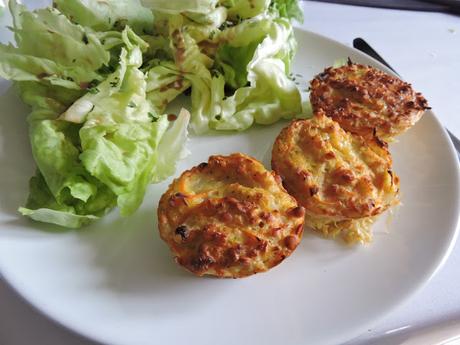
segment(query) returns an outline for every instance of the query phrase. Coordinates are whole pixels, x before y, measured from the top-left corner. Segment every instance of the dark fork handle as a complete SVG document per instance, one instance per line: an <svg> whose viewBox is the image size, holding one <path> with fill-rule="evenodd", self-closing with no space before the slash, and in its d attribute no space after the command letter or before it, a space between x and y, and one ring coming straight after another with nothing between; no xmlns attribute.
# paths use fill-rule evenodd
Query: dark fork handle
<svg viewBox="0 0 460 345"><path fill-rule="evenodd" d="M359 37L353 40L353 46L354 48L359 50L378 61L390 69L397 75L400 77L402 76L388 63L363 39Z"/></svg>

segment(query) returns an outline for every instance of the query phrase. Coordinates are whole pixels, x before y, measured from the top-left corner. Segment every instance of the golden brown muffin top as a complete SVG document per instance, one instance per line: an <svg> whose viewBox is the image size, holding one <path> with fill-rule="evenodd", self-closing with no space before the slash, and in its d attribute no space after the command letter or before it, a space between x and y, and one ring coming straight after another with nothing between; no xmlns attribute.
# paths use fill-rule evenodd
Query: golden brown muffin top
<svg viewBox="0 0 460 345"><path fill-rule="evenodd" d="M336 68L331 67L327 68L313 79L310 86L311 90L310 97L313 109L316 111L320 109L324 110L327 115L336 121L347 131L364 136L376 135L383 140L389 140L413 126L421 117L426 109L429 109L427 101L420 93L415 92L410 84L372 67L350 62L346 65Z"/></svg>
<svg viewBox="0 0 460 345"><path fill-rule="evenodd" d="M161 198L158 210L160 236L168 243L178 263L197 275L207 274L222 277L242 277L267 270L281 262L297 247L303 233L304 210L284 189L279 178L275 173L267 171L262 164L253 158L239 153L228 156L210 156L209 161L186 171L170 185L167 191Z"/></svg>
<svg viewBox="0 0 460 345"><path fill-rule="evenodd" d="M397 200L399 184L399 179L392 171L392 160L386 144L376 137L366 138L350 134L342 129L339 124L320 111L311 119L294 121L280 133L275 142L272 154L272 167L282 178L286 188L306 210L307 214L323 218L330 221L336 221L373 216L380 214Z"/></svg>

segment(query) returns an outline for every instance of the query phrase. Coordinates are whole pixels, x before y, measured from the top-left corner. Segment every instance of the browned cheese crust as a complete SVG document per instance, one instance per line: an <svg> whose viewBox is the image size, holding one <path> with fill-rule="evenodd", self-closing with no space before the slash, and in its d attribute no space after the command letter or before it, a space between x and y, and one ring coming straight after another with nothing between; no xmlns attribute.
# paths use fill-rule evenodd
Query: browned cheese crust
<svg viewBox="0 0 460 345"><path fill-rule="evenodd" d="M199 276L207 274L222 277L238 278L265 271L278 264L291 254L300 241L303 233L304 209L298 205L295 199L286 192L282 185L281 180L274 172L268 172L260 162L244 154L236 153L229 156L210 156L208 163L203 163L185 172L171 184L160 200L158 211L159 229L162 239L168 244L174 255L177 263Z"/></svg>
<svg viewBox="0 0 460 345"><path fill-rule="evenodd" d="M320 111L311 119L294 121L280 133L275 142L272 154L272 167L282 178L286 188L307 211L306 224L328 236L340 235L347 243L366 242L371 240L370 227L374 217L398 201L399 179L391 170L392 160L386 144L375 137L368 139L346 132L337 123Z"/></svg>
<svg viewBox="0 0 460 345"><path fill-rule="evenodd" d="M364 136L376 135L381 139L389 141L395 136L404 132L416 123L421 117L425 110L429 108L425 99L420 93L416 93L409 84L372 67L349 62L346 66L335 68L329 67L311 81L311 87L310 99L314 110L324 109L325 113L340 124L347 131Z"/></svg>

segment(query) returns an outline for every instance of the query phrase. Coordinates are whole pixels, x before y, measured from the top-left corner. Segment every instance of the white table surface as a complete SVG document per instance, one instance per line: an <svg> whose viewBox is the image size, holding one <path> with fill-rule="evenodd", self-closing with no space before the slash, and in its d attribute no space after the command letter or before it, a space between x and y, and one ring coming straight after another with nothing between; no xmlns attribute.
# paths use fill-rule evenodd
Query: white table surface
<svg viewBox="0 0 460 345"><path fill-rule="evenodd" d="M407 80L428 99L435 112L443 124L460 138L460 54L460 16L443 14L379 9L305 1L302 5L305 13L305 21L302 27L350 45L354 37L363 37ZM384 317L364 334L350 340L346 345L369 344L400 344L412 333L439 322L460 319L460 241L444 265L428 284L419 291L406 303ZM0 345L91 345L95 344L63 328L40 314L13 292L4 282L0 280Z"/></svg>

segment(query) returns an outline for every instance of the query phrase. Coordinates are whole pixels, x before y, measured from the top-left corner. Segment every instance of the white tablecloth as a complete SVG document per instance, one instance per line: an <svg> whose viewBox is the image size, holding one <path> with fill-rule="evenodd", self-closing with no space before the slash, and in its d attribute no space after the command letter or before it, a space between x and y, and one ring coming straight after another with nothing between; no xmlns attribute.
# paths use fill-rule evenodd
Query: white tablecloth
<svg viewBox="0 0 460 345"><path fill-rule="evenodd" d="M460 17L446 14L400 11L320 3L307 1L302 4L306 18L303 27L350 45L354 37L363 37L407 80L428 99L435 112L443 124L460 137L460 54ZM407 302L382 319L365 333L346 344L397 344L407 337L408 332L445 320L460 318L460 243L458 243L446 263L430 282ZM0 281L0 344L5 345L84 345L95 344L60 327L37 312L7 287L4 282Z"/></svg>

